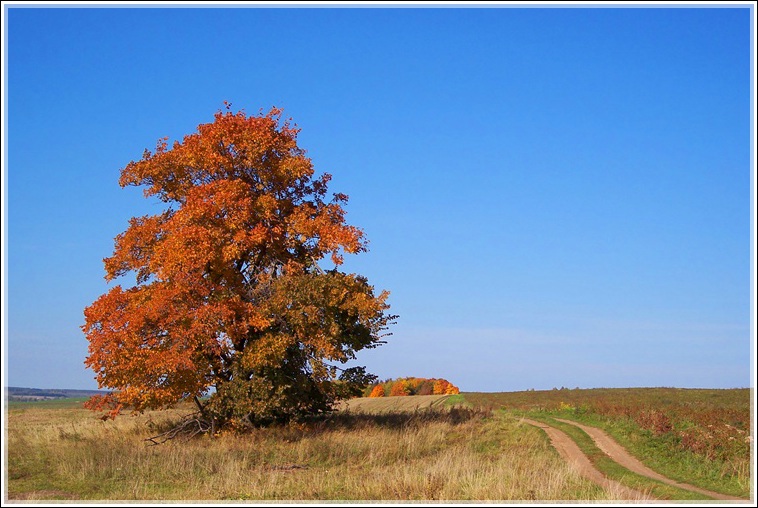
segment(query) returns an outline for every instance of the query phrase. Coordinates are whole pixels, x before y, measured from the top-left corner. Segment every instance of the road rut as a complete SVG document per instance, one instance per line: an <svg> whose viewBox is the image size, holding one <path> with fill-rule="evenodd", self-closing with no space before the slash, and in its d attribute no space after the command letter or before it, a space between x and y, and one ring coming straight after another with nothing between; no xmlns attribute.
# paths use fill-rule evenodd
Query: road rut
<svg viewBox="0 0 758 508"><path fill-rule="evenodd" d="M660 474L651 469L630 454L601 429L584 425L573 421L555 418L556 420L562 422L573 425L580 428L591 437L599 449L620 465L636 473L679 488L699 493L720 500L736 500L745 501L745 499L718 493L704 489L688 484L675 481Z"/></svg>
<svg viewBox="0 0 758 508"><path fill-rule="evenodd" d="M619 483L605 477L600 471L596 469L572 439L562 431L538 421L522 418L522 421L530 425L541 428L545 431L554 447L565 460L574 467L578 473L595 482L608 491L612 491L629 500L646 501L651 501L653 498L643 493L627 487Z"/></svg>

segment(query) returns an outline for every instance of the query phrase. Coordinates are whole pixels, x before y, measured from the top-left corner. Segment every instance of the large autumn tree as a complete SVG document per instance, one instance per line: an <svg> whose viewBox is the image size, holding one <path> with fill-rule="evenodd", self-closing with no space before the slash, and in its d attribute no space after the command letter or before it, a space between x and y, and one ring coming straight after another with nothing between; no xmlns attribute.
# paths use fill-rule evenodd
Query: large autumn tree
<svg viewBox="0 0 758 508"><path fill-rule="evenodd" d="M340 272L344 253L360 253L368 248L362 230L345 223L345 194L326 195L330 174L315 177L312 162L297 144L298 128L283 118L279 109L253 116L231 111L228 105L209 122L169 147L166 138L160 139L154 152L146 150L140 160L130 162L121 170L120 186L143 186L145 197L155 196L167 205L161 214L131 218L127 229L116 237L113 255L104 260L108 282L131 273L137 278L130 288L117 285L86 308L83 328L90 345L85 364L95 371L99 387L113 390L111 395L90 400L92 409L109 409L112 417L123 409L140 410L169 407L183 400L193 400L203 418L217 427L287 420L328 411L337 399L354 394L375 379L361 367L342 368L360 349L376 347L395 316L389 315L386 290L377 295L364 276ZM331 270L318 265L325 259L331 259Z"/></svg>

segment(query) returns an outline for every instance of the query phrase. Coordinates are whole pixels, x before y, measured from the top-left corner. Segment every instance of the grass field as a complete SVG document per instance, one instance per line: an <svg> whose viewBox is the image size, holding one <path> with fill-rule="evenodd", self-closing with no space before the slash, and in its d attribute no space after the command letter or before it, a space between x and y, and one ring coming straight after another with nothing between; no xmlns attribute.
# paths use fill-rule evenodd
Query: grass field
<svg viewBox="0 0 758 508"><path fill-rule="evenodd" d="M36 407L48 409L59 408L65 409L66 408L77 408L81 409L83 402L89 398L87 397L67 397L67 398L33 401L7 401L6 406L10 409L26 409Z"/></svg>
<svg viewBox="0 0 758 508"><path fill-rule="evenodd" d="M573 415L567 407L574 402L544 397L541 408L531 407L541 393L530 391L523 403L513 403L520 395L503 394L495 401L490 394L467 394L412 401L422 407L390 412L391 405L411 404L412 396L352 401L350 410L321 421L258 429L246 435L229 434L185 440L178 439L153 447L145 439L161 432L191 409L185 408L102 421L94 413L80 408L81 401L75 400L8 404L7 416L7 496L11 500L109 500L113 501L190 500L332 500L353 501L368 500L575 501L612 500L620 498L579 476L560 458L540 429L520 423L519 416L528 412L606 422L610 433L613 421L588 410ZM722 492L745 492L740 483L747 480L731 470L716 483ZM640 430L636 446L648 446L657 440ZM492 412L463 406L506 405L506 409ZM685 468L683 473L693 484L697 471ZM657 458L670 462L677 458L661 452ZM688 499L671 493L669 499Z"/></svg>

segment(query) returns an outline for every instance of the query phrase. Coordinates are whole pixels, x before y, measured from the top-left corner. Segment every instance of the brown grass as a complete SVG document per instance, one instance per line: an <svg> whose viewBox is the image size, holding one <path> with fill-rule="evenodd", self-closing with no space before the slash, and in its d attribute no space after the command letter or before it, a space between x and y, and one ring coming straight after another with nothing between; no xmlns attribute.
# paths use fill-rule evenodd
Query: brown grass
<svg viewBox="0 0 758 508"><path fill-rule="evenodd" d="M543 433L506 415L489 416L466 408L371 415L350 413L311 423L259 429L249 434L199 438L188 441L174 440L159 446L149 446L144 440L165 428L168 422L177 419L181 411L160 412L103 422L87 411L78 409L48 409L36 407L8 411L8 498L12 500L59 499L102 500L346 500L456 500L491 501L556 500L611 500L619 498L576 475L552 449Z"/></svg>

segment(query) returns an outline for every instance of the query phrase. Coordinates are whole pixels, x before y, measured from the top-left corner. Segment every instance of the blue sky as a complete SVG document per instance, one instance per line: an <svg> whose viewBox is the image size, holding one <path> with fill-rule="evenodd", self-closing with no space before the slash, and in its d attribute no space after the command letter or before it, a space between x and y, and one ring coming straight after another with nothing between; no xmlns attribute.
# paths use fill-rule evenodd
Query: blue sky
<svg viewBox="0 0 758 508"><path fill-rule="evenodd" d="M751 11L746 4L735 8L344 8L19 8L5 5L5 208L3 218L5 256L4 382L12 386L96 388L93 373L84 369L87 343L80 329L84 308L107 290L102 262L130 217L162 210L136 188L120 189L119 170L165 135L174 140L194 131L227 102L252 114L278 105L302 128L299 140L320 172L332 173L331 191L349 194L347 221L365 230L371 252L348 258L344 269L365 274L377 289L391 290L392 312L400 316L385 346L358 354L360 362L381 378L405 376L444 377L466 391L507 391L527 389L658 386L730 388L752 386L755 328L751 329L751 267L756 267L751 234L754 107L751 85Z"/></svg>

